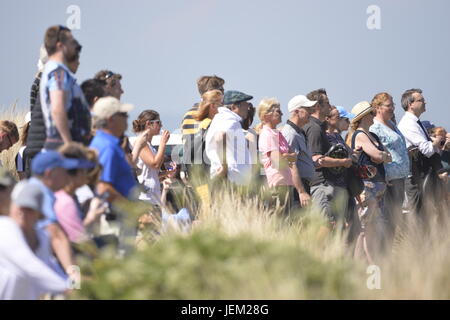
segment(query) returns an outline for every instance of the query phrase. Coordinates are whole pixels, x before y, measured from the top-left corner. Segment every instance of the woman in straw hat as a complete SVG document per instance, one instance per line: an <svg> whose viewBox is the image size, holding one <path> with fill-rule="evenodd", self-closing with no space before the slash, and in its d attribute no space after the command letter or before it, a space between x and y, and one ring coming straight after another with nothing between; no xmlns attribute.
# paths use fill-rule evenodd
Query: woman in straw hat
<svg viewBox="0 0 450 320"><path fill-rule="evenodd" d="M373 262L373 253L379 253L380 249L381 238L383 225L381 212L384 210L384 203L383 199L386 188L386 180L384 164L392 161L391 156L385 149L378 136L370 132L369 129L372 124L377 111L367 101L363 101L354 106L352 112L355 116L352 120L351 127L354 131L351 137L351 143L352 149L361 151L358 163L358 174L363 179L364 185L364 193L365 199L364 204L367 208L360 211L360 216L363 235L367 237L362 241L367 242L365 246L366 256L370 262Z"/></svg>

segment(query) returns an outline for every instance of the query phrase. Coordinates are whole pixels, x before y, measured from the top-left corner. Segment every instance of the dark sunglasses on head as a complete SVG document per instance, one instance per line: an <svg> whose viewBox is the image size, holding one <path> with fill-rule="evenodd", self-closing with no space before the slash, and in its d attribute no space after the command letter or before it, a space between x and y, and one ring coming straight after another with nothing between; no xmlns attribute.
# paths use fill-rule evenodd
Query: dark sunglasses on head
<svg viewBox="0 0 450 320"><path fill-rule="evenodd" d="M117 115L128 118L128 113L126 112L117 112L116 115Z"/></svg>
<svg viewBox="0 0 450 320"><path fill-rule="evenodd" d="M113 72L110 71L109 70L105 76L105 80L109 79L110 78L115 75Z"/></svg>
<svg viewBox="0 0 450 320"><path fill-rule="evenodd" d="M64 26L60 25L58 26L59 28L58 27L57 37L57 41L60 42L61 42L61 34L64 30L65 31L71 32L72 31L68 28Z"/></svg>

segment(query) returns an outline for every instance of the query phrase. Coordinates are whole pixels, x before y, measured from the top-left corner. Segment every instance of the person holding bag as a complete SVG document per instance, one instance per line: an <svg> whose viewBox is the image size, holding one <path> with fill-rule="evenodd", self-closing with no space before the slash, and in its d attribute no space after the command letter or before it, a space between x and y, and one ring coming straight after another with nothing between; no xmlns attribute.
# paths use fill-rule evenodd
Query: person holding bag
<svg viewBox="0 0 450 320"><path fill-rule="evenodd" d="M378 136L370 132L369 129L373 122L376 112L374 108L367 101L363 101L354 106L352 112L355 116L350 124L353 131L352 138L352 149L361 151L358 162L358 168L357 172L364 183L364 195L365 199L363 204L358 196L358 202L367 209L360 210L360 216L362 232L358 241L355 253L358 255L362 242L366 256L371 264L373 261L373 253L377 255L383 251L383 239L386 228L386 224L384 202L384 194L386 190L386 175L383 163L388 163L392 161L390 153L386 151Z"/></svg>

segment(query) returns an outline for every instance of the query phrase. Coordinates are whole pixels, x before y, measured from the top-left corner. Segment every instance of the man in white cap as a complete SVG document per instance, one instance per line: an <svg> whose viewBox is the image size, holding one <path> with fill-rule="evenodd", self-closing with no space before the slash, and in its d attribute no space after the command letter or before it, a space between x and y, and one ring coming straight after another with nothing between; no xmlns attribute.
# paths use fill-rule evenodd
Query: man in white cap
<svg viewBox="0 0 450 320"><path fill-rule="evenodd" d="M120 137L124 134L127 129L128 112L134 108L131 104L122 104L117 98L111 97L104 97L97 100L93 108L94 119L97 130L96 134L89 147L96 149L99 153L99 161L102 166L102 171L99 182L97 186L99 194L109 193L108 201L127 198L131 193L132 189L136 186L136 181L133 174L132 169L126 159L125 153L119 144Z"/></svg>
<svg viewBox="0 0 450 320"><path fill-rule="evenodd" d="M305 207L310 201L310 185L315 173L315 169L310 150L307 146L305 133L302 128L309 122L310 114L313 110L312 107L318 102L310 100L305 95L297 95L290 100L288 104L289 119L286 124L282 129L282 133L289 144L291 150L294 151L297 155L296 165L301 179L300 184L300 190L304 191L299 193L294 188L294 202L298 202L301 207Z"/></svg>
<svg viewBox="0 0 450 320"><path fill-rule="evenodd" d="M307 95L308 99L318 102L312 107L313 111L309 123L304 126L304 130L306 134L308 146L312 154L312 158L316 167L314 178L311 183L311 195L314 202L322 213L329 221L333 226L346 210L347 204L347 193L346 189L336 186L331 173L327 168L338 167L344 167L348 168L353 164L350 158L341 159L331 158L325 154L330 150L331 146L326 134L326 118L329 114L331 108L327 94L325 89L319 89L311 92ZM342 207L334 211L332 202L342 196Z"/></svg>

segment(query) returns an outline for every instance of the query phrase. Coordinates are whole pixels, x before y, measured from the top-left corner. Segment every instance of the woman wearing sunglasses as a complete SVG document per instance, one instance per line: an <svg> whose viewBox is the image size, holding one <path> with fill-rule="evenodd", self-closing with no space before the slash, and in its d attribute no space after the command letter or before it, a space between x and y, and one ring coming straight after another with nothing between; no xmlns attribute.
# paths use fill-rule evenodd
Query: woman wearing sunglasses
<svg viewBox="0 0 450 320"><path fill-rule="evenodd" d="M162 130L160 143L158 149L152 146L151 142L153 137L159 134L162 127L162 123L159 116L159 113L153 110L144 110L137 119L133 121L133 128L134 132L141 135L145 135L146 140L143 146L138 142L141 138L134 141L133 149L133 154L136 152L137 147L138 155L137 166L141 171L137 178L139 182L144 188L139 197L140 200L146 200L156 204L160 203L161 191L159 176L160 168L164 161L164 156L166 145L171 134L166 130Z"/></svg>
<svg viewBox="0 0 450 320"><path fill-rule="evenodd" d="M261 121L257 128L259 135L259 150L261 153L261 162L264 167L270 194L269 206L274 206L279 205L283 208L285 213L289 213L292 204L293 192L293 187L296 187L299 193L301 192L297 182L299 180L297 168L295 164L296 154L291 152L289 145L281 132L277 129L277 125L281 123L283 114L280 108L280 103L274 98L266 98L262 99L258 107L258 115Z"/></svg>
<svg viewBox="0 0 450 320"><path fill-rule="evenodd" d="M356 116L352 119L351 128L354 131L352 135L352 149L361 151L358 168L358 172L364 183L365 206L367 206L367 210L362 210L363 215L360 214L361 224L366 237L368 251L369 255L368 259L372 260L373 256L369 253L376 254L380 253L384 224L383 220L384 214L384 194L386 190L386 177L384 163L388 163L392 161L390 153L386 151L378 136L376 134L369 132L369 127L373 124L376 111L367 101L363 101L354 106L352 113Z"/></svg>

